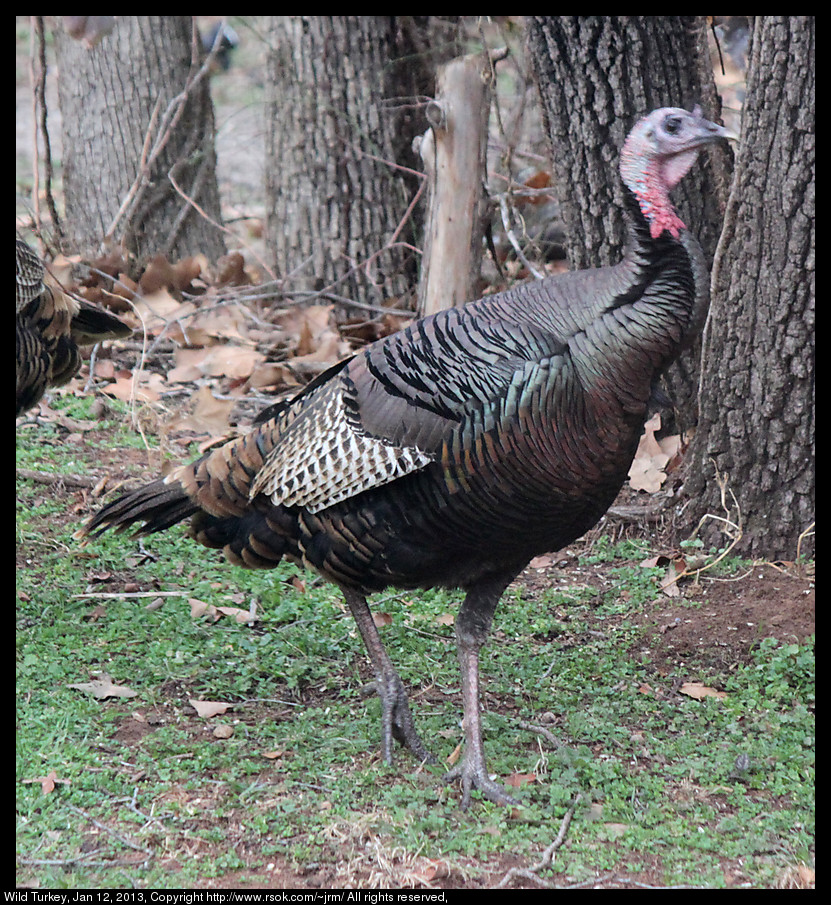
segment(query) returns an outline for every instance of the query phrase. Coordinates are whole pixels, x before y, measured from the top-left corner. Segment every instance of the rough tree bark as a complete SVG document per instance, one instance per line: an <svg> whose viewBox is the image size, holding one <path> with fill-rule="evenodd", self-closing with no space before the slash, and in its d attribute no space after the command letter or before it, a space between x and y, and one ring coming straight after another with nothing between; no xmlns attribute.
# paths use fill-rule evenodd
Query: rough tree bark
<svg viewBox="0 0 831 905"><path fill-rule="evenodd" d="M753 29L740 145L724 230L714 266L711 311L705 332L701 390L701 417L691 452L691 472L688 482L692 525L707 512L742 523L743 539L739 549L752 556L793 560L802 534L813 524L815 478L814 341L815 255L815 26L813 17L757 17ZM717 521L710 521L707 540L720 541ZM814 548L812 534L802 539L801 552L810 555ZM722 506L720 483L726 487L727 514Z"/></svg>
<svg viewBox="0 0 831 905"><path fill-rule="evenodd" d="M620 205L618 166L619 148L637 118L660 106L692 107L699 103L709 119L718 120L721 108L710 65L703 16L617 17L612 16L567 16L558 17L527 17L528 51L538 80L546 129L551 142L554 179L559 196L569 262L576 270L615 263L621 258L625 234ZM732 157L727 148L715 147L702 155L702 162L684 179L674 197L683 220L700 242L707 260L711 263L720 232ZM681 428L694 424L700 345L696 342L663 378L678 413Z"/></svg>
<svg viewBox="0 0 831 905"><path fill-rule="evenodd" d="M383 16L289 16L272 18L268 68L267 157L266 188L269 238L275 253L275 266L290 288L331 288L337 294L376 303L411 292L418 274L411 222L400 228L417 185L395 164L417 165L410 146L415 135L424 129L423 116L416 123L412 104L417 97L431 92L432 54L422 54L413 35L423 36L427 21Z"/></svg>
<svg viewBox="0 0 831 905"><path fill-rule="evenodd" d="M114 237L141 261L158 251L174 258L202 252L212 260L226 252L222 234L176 192L169 176L217 223L221 219L215 171L214 116L206 78L192 87L178 116L171 116L170 104L200 67L200 49L192 59L193 33L191 16L123 16L118 18L113 32L91 50L59 29L56 36L63 135L66 217L77 250L94 255L102 238L108 233L141 170L141 163L161 138L166 142L139 186L136 205L116 223Z"/></svg>

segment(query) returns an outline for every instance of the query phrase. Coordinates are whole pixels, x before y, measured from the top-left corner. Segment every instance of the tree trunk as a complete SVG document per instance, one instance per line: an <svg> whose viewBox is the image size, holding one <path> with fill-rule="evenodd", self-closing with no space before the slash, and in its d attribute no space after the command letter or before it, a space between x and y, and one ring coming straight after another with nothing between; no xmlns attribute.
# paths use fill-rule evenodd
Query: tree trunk
<svg viewBox="0 0 831 905"><path fill-rule="evenodd" d="M619 148L636 120L653 109L668 105L690 109L698 102L708 119L717 120L721 111L710 65L703 17L686 16L634 17L566 16L560 17L528 17L527 30L529 51L538 80L546 129L551 142L554 179L565 229L567 255L572 268L580 269L616 263L622 255L625 232L620 205ZM729 149L713 146L679 186L675 198L682 219L699 241L708 263L712 261L721 226L731 162ZM683 427L694 424L700 347L697 341L668 372L664 379Z"/></svg>
<svg viewBox="0 0 831 905"><path fill-rule="evenodd" d="M376 303L412 292L417 273L412 216L405 216L416 185L396 165L416 166L410 142L425 126L413 118L413 100L428 89L424 73L424 58L417 56L411 34L423 26L416 20L382 16L289 16L272 18L268 76L269 85L266 189L269 237L275 252L275 266L290 288L330 288L334 293Z"/></svg>
<svg viewBox="0 0 831 905"><path fill-rule="evenodd" d="M801 536L814 521L814 403L815 133L814 17L760 17L754 22L742 124L742 138L724 231L714 267L711 315L705 332L700 421L692 449L691 472L686 486L693 497L690 509L693 524L707 512L741 523L743 538L739 550L756 557L794 559ZM717 521L710 521L705 539L715 542L721 538ZM801 553L813 552L813 536L803 538ZM719 484L726 484L726 513Z"/></svg>
<svg viewBox="0 0 831 905"><path fill-rule="evenodd" d="M66 216L76 248L87 254L95 254L102 239L110 233L141 261L160 251L173 259L201 252L212 260L225 253L223 234L174 189L172 180L215 222L221 221L215 168L213 108L206 78L191 87L183 107L171 108L171 101L182 92L201 64L201 50L189 16L119 16L113 32L91 50L62 31L57 32L60 107L62 112ZM149 165L146 177L138 183L130 208L118 214L141 172L143 158Z"/></svg>

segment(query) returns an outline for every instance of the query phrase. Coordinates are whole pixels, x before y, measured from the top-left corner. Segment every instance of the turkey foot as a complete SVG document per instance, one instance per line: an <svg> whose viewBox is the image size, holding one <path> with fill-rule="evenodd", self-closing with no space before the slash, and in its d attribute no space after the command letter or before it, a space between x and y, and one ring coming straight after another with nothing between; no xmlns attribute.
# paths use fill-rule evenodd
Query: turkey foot
<svg viewBox="0 0 831 905"><path fill-rule="evenodd" d="M392 738L409 748L421 762L436 763L436 759L426 748L415 730L404 685L394 668L384 647L364 596L350 589L343 589L345 599L356 622L372 664L376 678L375 689L381 701L382 711L382 758L388 764L392 765Z"/></svg>
<svg viewBox="0 0 831 905"><path fill-rule="evenodd" d="M408 698L401 679L395 671L390 669L376 680L375 689L381 701L382 709L382 757L387 764L392 764L392 739L394 738L401 744L407 747L421 762L436 763L436 758L428 751L415 730L409 707Z"/></svg>
<svg viewBox="0 0 831 905"><path fill-rule="evenodd" d="M487 799L504 806L518 805L518 801L507 792L503 786L490 778L486 765L481 724L479 674L479 652L488 634L495 608L502 593L516 572L510 571L473 586L465 598L455 624L462 688L464 719L465 747L462 761L445 775L445 781L460 779L462 787L462 809L470 806L471 791L476 787Z"/></svg>
<svg viewBox="0 0 831 905"><path fill-rule="evenodd" d="M465 715L463 723L465 734L465 746L462 761L445 775L445 781L461 780L462 792L462 808L467 809L470 803L471 791L475 788L480 790L485 798L504 806L519 805L519 801L509 794L501 784L491 779L486 766L479 706L478 684L478 656L476 650L460 648L460 659L462 666L462 684Z"/></svg>
<svg viewBox="0 0 831 905"><path fill-rule="evenodd" d="M479 790L485 798L503 806L513 806L521 804L517 799L510 795L502 785L490 778L483 757L477 756L475 752L469 757L467 749L461 763L445 774L444 779L447 783L461 779L462 795L461 808L466 809L470 806L471 793L474 788Z"/></svg>

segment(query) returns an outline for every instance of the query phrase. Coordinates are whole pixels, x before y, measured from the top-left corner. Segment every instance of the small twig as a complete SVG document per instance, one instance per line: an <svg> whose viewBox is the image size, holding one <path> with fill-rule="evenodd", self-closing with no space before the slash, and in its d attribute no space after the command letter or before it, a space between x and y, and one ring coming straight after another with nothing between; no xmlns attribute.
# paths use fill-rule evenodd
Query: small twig
<svg viewBox="0 0 831 905"><path fill-rule="evenodd" d="M148 161L151 151L151 142L161 104L161 97L158 97L153 108L145 135L137 174L105 234L104 243L108 242L114 234L119 223L137 203L137 197L145 182L149 167Z"/></svg>
<svg viewBox="0 0 831 905"><path fill-rule="evenodd" d="M799 562L801 555L801 548L803 540L807 537L815 535L815 522L812 522L799 536L797 544L796 561Z"/></svg>
<svg viewBox="0 0 831 905"><path fill-rule="evenodd" d="M557 748L562 746L562 744L549 730L544 727L533 724L523 720L518 721L519 727L542 736L554 747Z"/></svg>
<svg viewBox="0 0 831 905"><path fill-rule="evenodd" d="M99 482L101 478L79 475L75 475L45 472L18 468L15 474L20 478L33 481L39 484L49 485L54 484L62 484L69 487L90 488L95 487Z"/></svg>
<svg viewBox="0 0 831 905"><path fill-rule="evenodd" d="M124 599L128 598L163 597L169 596L184 597L188 596L189 592L183 591L152 591L148 592L96 592L80 593L72 595L72 598L91 598Z"/></svg>
<svg viewBox="0 0 831 905"><path fill-rule="evenodd" d="M555 888L555 886L539 876L539 871L551 868L556 851L562 846L571 821L578 805L583 798L583 793L578 793L563 818L558 834L554 840L543 853L541 860L530 868L511 868L494 888L504 888L514 877L520 877L529 880L547 888Z"/></svg>
<svg viewBox="0 0 831 905"><path fill-rule="evenodd" d="M725 512L729 515L731 511L727 505L726 494L728 490L735 506L737 522L725 517L719 516L712 513L704 513L690 539L695 538L705 522L709 519L721 522L733 529L734 533L732 541L715 559L701 567L690 570L684 569L672 580L676 582L682 578L692 575L698 578L701 573L712 568L727 556L743 537L741 510L735 495L729 486L727 477L721 475L715 462L711 459L720 491L720 502Z"/></svg>
<svg viewBox="0 0 831 905"><path fill-rule="evenodd" d="M139 171L125 199L106 232L105 241L110 240L120 221L128 215L137 206L149 184L150 170L168 143L184 112L188 98L201 81L208 75L214 54L208 54L200 69L194 74L189 74L183 90L171 99L161 118L152 147L143 158ZM158 110L158 103L153 112L145 137L146 149L153 134Z"/></svg>
<svg viewBox="0 0 831 905"><path fill-rule="evenodd" d="M518 257L523 264L535 278L539 280L544 279L545 275L536 269L525 256L516 237L511 229L510 216L508 209L506 195L502 194L499 198L499 203L503 225L507 236Z"/></svg>
<svg viewBox="0 0 831 905"><path fill-rule="evenodd" d="M209 216L207 212L179 186L174 177L171 170L168 174L168 178L176 192L190 205L209 223L218 230L234 238L238 237L229 229ZM276 281L277 278L273 271L255 250L249 246L245 245L246 250L252 255L272 280Z"/></svg>
<svg viewBox="0 0 831 905"><path fill-rule="evenodd" d="M117 832L107 825L102 823L83 810L72 805L67 805L68 809L80 815L91 822L97 827L108 833L128 847L141 852L148 857L152 857L152 852Z"/></svg>

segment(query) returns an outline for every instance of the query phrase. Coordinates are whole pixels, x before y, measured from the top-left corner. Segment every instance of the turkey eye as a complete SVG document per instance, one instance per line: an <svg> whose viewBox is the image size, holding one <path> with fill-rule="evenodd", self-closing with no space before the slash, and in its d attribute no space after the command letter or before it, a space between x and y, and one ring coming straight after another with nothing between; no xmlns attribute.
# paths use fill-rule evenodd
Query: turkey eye
<svg viewBox="0 0 831 905"><path fill-rule="evenodd" d="M678 133L681 127L681 119L678 117L669 117L665 120L664 127L666 132L671 135L674 135Z"/></svg>

